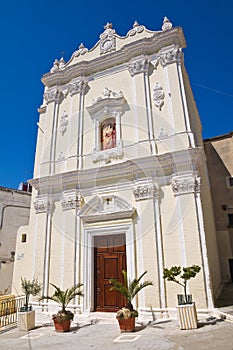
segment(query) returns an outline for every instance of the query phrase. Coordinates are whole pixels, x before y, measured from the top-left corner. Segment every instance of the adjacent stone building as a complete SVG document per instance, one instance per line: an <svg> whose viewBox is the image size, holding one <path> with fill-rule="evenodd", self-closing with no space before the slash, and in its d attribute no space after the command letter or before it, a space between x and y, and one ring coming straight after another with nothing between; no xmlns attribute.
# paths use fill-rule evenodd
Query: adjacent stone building
<svg viewBox="0 0 233 350"><path fill-rule="evenodd" d="M11 292L13 272L15 257L17 232L20 227L19 235L23 245L27 240L26 234L24 232L24 226L28 225L29 221L31 198L31 193L26 191L16 190L3 187L0 187L0 294L8 294ZM20 294L20 290L17 286L16 294Z"/></svg>
<svg viewBox="0 0 233 350"><path fill-rule="evenodd" d="M14 272L14 288L18 290L22 270L27 278L35 276L42 280L44 296L50 291L50 282L65 288L81 281L84 285L84 298L75 302L82 312L97 311L115 311L122 305L122 301L116 293L110 291L109 278L121 278L121 271L126 268L130 279L147 270L146 278L152 280L155 285L144 290L136 301L140 313L151 314L151 308L158 313L167 312L176 306L176 294L181 291L178 285L165 283L163 276L164 266L197 264L201 266L201 271L195 280L191 281L190 288L199 309L212 309L221 288L221 279L216 236L209 183L201 132L201 124L184 64L183 50L186 45L182 28L173 26L165 17L161 30L152 31L135 22L124 38L118 35L112 25L108 22L95 46L89 50L81 43L68 62L56 59L50 72L41 77L45 87L42 106L38 109L40 114L34 173L34 177L30 182L33 187L30 222L27 231L27 242L23 243L18 234L17 255Z"/></svg>
<svg viewBox="0 0 233 350"><path fill-rule="evenodd" d="M233 132L204 140L204 147L207 158L207 163L208 167L210 184L214 206L214 215L216 227L221 267L222 280L225 282L233 282Z"/></svg>

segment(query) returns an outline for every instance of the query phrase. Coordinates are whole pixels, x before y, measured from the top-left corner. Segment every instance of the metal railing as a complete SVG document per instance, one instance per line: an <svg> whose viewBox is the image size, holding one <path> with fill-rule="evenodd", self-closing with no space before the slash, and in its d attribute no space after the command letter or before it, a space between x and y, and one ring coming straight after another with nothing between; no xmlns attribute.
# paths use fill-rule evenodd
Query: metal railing
<svg viewBox="0 0 233 350"><path fill-rule="evenodd" d="M25 296L18 296L11 295L7 296L1 296L0 299L0 333L1 333L12 328L15 328L17 325L17 319L18 321L17 315L17 311L24 305L25 301Z"/></svg>

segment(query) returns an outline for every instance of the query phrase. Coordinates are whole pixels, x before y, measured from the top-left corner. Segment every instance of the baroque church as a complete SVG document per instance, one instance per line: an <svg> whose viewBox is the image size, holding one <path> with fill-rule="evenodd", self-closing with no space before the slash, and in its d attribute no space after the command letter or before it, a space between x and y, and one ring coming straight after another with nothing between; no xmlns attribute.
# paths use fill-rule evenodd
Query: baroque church
<svg viewBox="0 0 233 350"><path fill-rule="evenodd" d="M141 314L150 315L152 308L157 314L167 313L176 307L176 293L181 292L180 286L164 281L162 269L176 265L186 266L194 264L201 266L201 273L188 285L199 310L212 310L221 288L221 276L215 227L206 161L203 145L200 120L185 67L183 50L186 46L185 38L181 27L173 27L169 19L165 17L160 30L152 31L136 22L124 37L118 35L111 23L107 23L95 46L89 50L82 42L67 63L63 58L55 61L49 73L44 74L42 78L44 89L43 102L39 109L38 133L33 180L29 180L33 188L29 225L21 229L18 233L13 285L17 293L20 289L20 279L22 275L30 279L37 276L42 283L44 296L53 293L50 282L64 289L83 282L84 297L76 300L75 308L83 313L94 311L115 311L123 305L117 293L110 291L109 278L115 278L121 281L123 269L127 270L128 278L132 280L147 270L146 279L153 281L153 285L142 291L135 304ZM22 231L27 239L21 240Z"/></svg>

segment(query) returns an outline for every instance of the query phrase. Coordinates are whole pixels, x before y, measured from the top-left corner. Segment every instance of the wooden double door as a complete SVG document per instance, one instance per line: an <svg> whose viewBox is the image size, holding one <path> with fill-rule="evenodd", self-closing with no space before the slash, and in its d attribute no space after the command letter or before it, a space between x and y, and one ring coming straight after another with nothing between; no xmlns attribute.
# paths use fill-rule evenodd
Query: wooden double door
<svg viewBox="0 0 233 350"><path fill-rule="evenodd" d="M116 235L106 235L95 237L94 258L94 268L95 282L94 288L95 298L94 303L95 311L110 312L114 312L125 305L125 301L121 294L115 291L110 291L111 286L109 280L113 278L123 282L122 270L126 270L126 252L125 235L121 234Z"/></svg>

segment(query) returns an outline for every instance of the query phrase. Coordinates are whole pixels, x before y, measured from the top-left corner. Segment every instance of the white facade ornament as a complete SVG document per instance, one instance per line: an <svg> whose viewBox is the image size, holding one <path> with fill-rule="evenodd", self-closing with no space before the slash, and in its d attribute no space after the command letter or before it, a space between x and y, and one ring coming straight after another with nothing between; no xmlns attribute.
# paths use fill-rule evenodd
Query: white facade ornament
<svg viewBox="0 0 233 350"><path fill-rule="evenodd" d="M79 49L78 50L74 52L74 56L77 57L81 55L85 55L88 51L88 50L84 45L82 42L79 46Z"/></svg>
<svg viewBox="0 0 233 350"><path fill-rule="evenodd" d="M174 175L171 180L171 185L175 196L176 195L192 193L200 192L200 177L199 177L195 174L184 174L180 175Z"/></svg>
<svg viewBox="0 0 233 350"><path fill-rule="evenodd" d="M36 197L36 201L34 202L34 206L36 214L45 213L52 213L54 210L54 202L47 196L49 195L40 195Z"/></svg>
<svg viewBox="0 0 233 350"><path fill-rule="evenodd" d="M134 185L133 186L133 190L134 196L136 201L146 199L155 198L159 198L159 186L156 184L151 183L153 182L143 181L135 181Z"/></svg>
<svg viewBox="0 0 233 350"><path fill-rule="evenodd" d="M63 136L67 129L68 121L68 116L66 112L64 110L63 113L60 119L59 125L59 129L62 135Z"/></svg>
<svg viewBox="0 0 233 350"><path fill-rule="evenodd" d="M82 79L79 80L74 82L69 85L69 91L71 96L72 96L78 93L85 94L87 89L88 84L87 81L86 81Z"/></svg>
<svg viewBox="0 0 233 350"><path fill-rule="evenodd" d="M64 96L63 92L57 89L58 88L52 88L54 89L50 89L45 93L44 94L44 98L47 104L51 102L57 101L55 102L60 103L64 97Z"/></svg>
<svg viewBox="0 0 233 350"><path fill-rule="evenodd" d="M147 59L145 58L139 58L141 59L134 60L129 62L128 69L132 77L133 76L143 72L147 72L149 64Z"/></svg>
<svg viewBox="0 0 233 350"><path fill-rule="evenodd" d="M180 60L181 56L181 49L179 49L176 47L177 48L172 48L168 50L160 52L160 61L162 66L165 67L165 66L176 62Z"/></svg>
<svg viewBox="0 0 233 350"><path fill-rule="evenodd" d="M158 135L159 139L160 139L168 137L168 135L166 131L165 132L164 128L161 128L160 130L159 137Z"/></svg>
<svg viewBox="0 0 233 350"><path fill-rule="evenodd" d="M51 69L50 70L51 73L57 72L59 69L59 62L56 58L55 61L54 60L53 65Z"/></svg>
<svg viewBox="0 0 233 350"><path fill-rule="evenodd" d="M63 57L58 61L56 58L55 61L54 60L53 65L51 69L50 70L51 73L54 73L60 70L64 67L66 62L65 61Z"/></svg>
<svg viewBox="0 0 233 350"><path fill-rule="evenodd" d="M65 212L65 210L76 209L78 210L78 212L80 211L84 200L83 201L83 197L80 191L76 189L74 190L69 190L62 192L62 196L61 201L62 208Z"/></svg>
<svg viewBox="0 0 233 350"><path fill-rule="evenodd" d="M165 16L163 20L162 30L165 31L170 30L172 28L172 24L169 19Z"/></svg>
<svg viewBox="0 0 233 350"><path fill-rule="evenodd" d="M94 106L94 104L99 102L103 100L103 99L114 98L124 98L122 91L117 92L113 92L113 91L106 87L105 87L102 93L102 96L95 99L92 99L92 103Z"/></svg>
<svg viewBox="0 0 233 350"><path fill-rule="evenodd" d="M161 109L164 104L164 101L165 95L162 87L157 81L153 89L153 99L156 107L159 108L160 111Z"/></svg>
<svg viewBox="0 0 233 350"><path fill-rule="evenodd" d="M100 35L100 54L104 54L116 50L116 44L115 31L116 30L112 29L112 23L107 23L104 27L105 31Z"/></svg>
<svg viewBox="0 0 233 350"><path fill-rule="evenodd" d="M144 26L140 25L139 25L137 21L135 21L133 26L133 30L132 28L128 33L129 36L133 36L137 34L138 33L140 33L144 31Z"/></svg>

